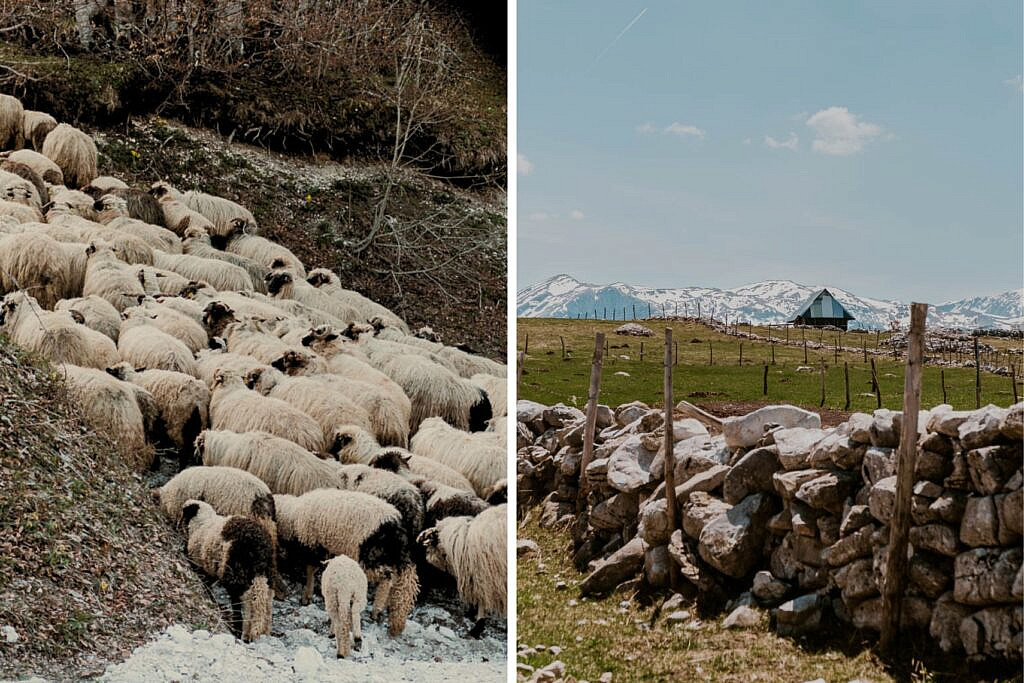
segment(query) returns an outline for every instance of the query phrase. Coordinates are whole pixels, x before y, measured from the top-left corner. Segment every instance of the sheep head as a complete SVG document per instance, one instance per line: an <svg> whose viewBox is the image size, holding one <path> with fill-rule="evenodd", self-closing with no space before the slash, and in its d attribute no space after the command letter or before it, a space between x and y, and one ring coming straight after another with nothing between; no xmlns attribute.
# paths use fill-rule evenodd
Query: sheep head
<svg viewBox="0 0 1024 683"><path fill-rule="evenodd" d="M331 284L333 273L325 269L320 268L312 271L306 279L307 283L315 287L319 288L326 284Z"/></svg>
<svg viewBox="0 0 1024 683"><path fill-rule="evenodd" d="M439 529L436 527L432 527L421 532L417 538L417 543L424 549L425 557L430 564L439 569L446 572L450 572L450 567L447 555L441 543Z"/></svg>
<svg viewBox="0 0 1024 683"><path fill-rule="evenodd" d="M280 294L286 297L290 295L291 289L290 287L293 283L294 277L290 271L277 270L267 274L264 279L267 286L268 293L272 296L277 296ZM288 292L284 291L287 286Z"/></svg>
<svg viewBox="0 0 1024 683"><path fill-rule="evenodd" d="M404 469L408 470L408 463L411 458L411 454L398 449L384 449L372 458L369 464L372 467L392 472L397 473Z"/></svg>

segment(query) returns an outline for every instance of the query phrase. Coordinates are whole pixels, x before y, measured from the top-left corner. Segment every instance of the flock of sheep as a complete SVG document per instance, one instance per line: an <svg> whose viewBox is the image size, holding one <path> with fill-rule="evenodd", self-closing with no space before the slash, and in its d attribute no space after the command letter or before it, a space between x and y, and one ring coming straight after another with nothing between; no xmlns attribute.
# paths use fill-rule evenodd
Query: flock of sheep
<svg viewBox="0 0 1024 683"><path fill-rule="evenodd" d="M174 449L179 473L154 493L164 514L186 532L188 558L227 590L232 602L231 628L247 642L271 631L272 601L286 590L281 574L305 571L304 605L311 600L318 568L325 562L321 585L340 657L349 654L353 633L357 649L368 585L375 585L372 617L387 612L389 634L400 635L415 604L422 576L441 570L454 576L460 597L476 609L475 636L489 614L503 615L506 607L506 367L439 341L428 327L413 334L399 315L345 287L330 270L307 270L290 250L259 235L254 215L237 203L197 191L182 192L161 181L144 191L97 172L97 148L89 135L46 114L25 109L15 97L0 95L0 308L0 334L50 361L91 426L112 436L123 459L139 471L157 467L158 452Z"/></svg>

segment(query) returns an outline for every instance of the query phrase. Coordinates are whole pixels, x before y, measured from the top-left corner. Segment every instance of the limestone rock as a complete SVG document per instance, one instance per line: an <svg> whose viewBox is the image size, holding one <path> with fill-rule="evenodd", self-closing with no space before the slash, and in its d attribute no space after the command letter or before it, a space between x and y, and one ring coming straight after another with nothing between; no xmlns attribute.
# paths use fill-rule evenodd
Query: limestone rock
<svg viewBox="0 0 1024 683"><path fill-rule="evenodd" d="M980 606L1002 603L1014 602L1013 591L1013 582L1022 565L1022 551L1020 547L1006 549L998 548L977 548L957 555L954 564L954 595L958 603Z"/></svg>
<svg viewBox="0 0 1024 683"><path fill-rule="evenodd" d="M1024 519L1024 489L1018 489L1004 496L996 496L999 510L1000 531L1018 535L1024 533Z"/></svg>
<svg viewBox="0 0 1024 683"><path fill-rule="evenodd" d="M990 496L972 496L967 498L965 511L961 525L959 537L961 542L970 547L995 546L999 544L999 518L994 498Z"/></svg>
<svg viewBox="0 0 1024 683"><path fill-rule="evenodd" d="M711 519L700 532L698 549L701 557L713 567L731 577L740 578L748 574L758 561L766 531L766 522L773 512L771 500L768 495L759 493L749 496L726 512Z"/></svg>
<svg viewBox="0 0 1024 683"><path fill-rule="evenodd" d="M691 418L686 418L673 421L673 438L675 443L684 440L700 436L707 437L709 434L706 427L698 420Z"/></svg>
<svg viewBox="0 0 1024 683"><path fill-rule="evenodd" d="M1000 431L1002 435L1012 442L1019 443L1024 439L1024 402L1020 402L1011 407L1003 418L1000 424Z"/></svg>
<svg viewBox="0 0 1024 683"><path fill-rule="evenodd" d="M777 471L772 476L774 489L784 500L793 500L801 485L827 473L827 470L817 469L804 469L806 470L784 471Z"/></svg>
<svg viewBox="0 0 1024 683"><path fill-rule="evenodd" d="M880 480L872 486L869 496L869 507L872 515L879 521L883 523L888 523L892 516L895 504L896 489L897 477L894 475Z"/></svg>
<svg viewBox="0 0 1024 683"><path fill-rule="evenodd" d="M872 446L894 448L899 446L901 425L901 413L885 409L878 409L874 413L870 431Z"/></svg>
<svg viewBox="0 0 1024 683"><path fill-rule="evenodd" d="M580 584L580 591L583 596L604 594L609 592L621 583L639 573L643 567L646 545L640 537L635 537L628 543L600 563Z"/></svg>
<svg viewBox="0 0 1024 683"><path fill-rule="evenodd" d="M855 504L846 509L843 514L839 531L841 536L845 537L864 526L871 523L873 520L868 506Z"/></svg>
<svg viewBox="0 0 1024 683"><path fill-rule="evenodd" d="M960 636L960 624L972 611L971 607L958 604L954 599L952 591L947 591L935 602L929 627L929 634L938 641L938 645L943 652L952 652L962 649L962 642Z"/></svg>
<svg viewBox="0 0 1024 683"><path fill-rule="evenodd" d="M790 585L776 578L768 571L761 570L754 575L751 592L758 600L764 604L770 605L777 604L782 601L790 589Z"/></svg>
<svg viewBox="0 0 1024 683"><path fill-rule="evenodd" d="M843 599L848 603L863 599L878 594L878 587L876 583L873 568L873 562L871 558L863 558L846 565L834 573L835 584L841 588Z"/></svg>
<svg viewBox="0 0 1024 683"><path fill-rule="evenodd" d="M960 639L969 658L996 658L1019 661L1021 657L1021 631L1024 618L1024 609L1019 604L1015 606L993 607L980 610L963 619L959 627Z"/></svg>
<svg viewBox="0 0 1024 683"><path fill-rule="evenodd" d="M761 615L759 611L747 605L740 605L733 610L723 621L723 627L728 629L735 628L747 628L755 626L760 622Z"/></svg>
<svg viewBox="0 0 1024 683"><path fill-rule="evenodd" d="M729 448L748 448L756 445L763 435L765 426L769 424L779 425L785 428L797 428L820 429L821 421L818 414L788 405L773 405L760 408L746 415L737 417L728 417L723 420L723 432L725 436L726 444Z"/></svg>
<svg viewBox="0 0 1024 683"><path fill-rule="evenodd" d="M661 588L669 585L670 565L672 561L669 555L667 544L646 549L644 560L644 575L649 585L654 588Z"/></svg>
<svg viewBox="0 0 1024 683"><path fill-rule="evenodd" d="M685 504L694 492L709 492L713 491L721 486L731 468L726 465L714 465L714 466L692 477L683 483L675 487L676 500L678 505Z"/></svg>
<svg viewBox="0 0 1024 683"><path fill-rule="evenodd" d="M858 412L851 415L847 423L849 427L850 438L856 443L867 445L871 443L870 428L873 421L873 417L865 413Z"/></svg>
<svg viewBox="0 0 1024 683"><path fill-rule="evenodd" d="M948 406L941 406L933 409L932 414L927 426L928 431L935 432L954 438L959 438L959 427L971 417L971 411L954 411ZM948 408L948 410L939 410L943 407Z"/></svg>
<svg viewBox="0 0 1024 683"><path fill-rule="evenodd" d="M590 522L595 528L610 531L616 531L633 522L637 518L638 498L637 493L618 493L592 507L590 514Z"/></svg>
<svg viewBox="0 0 1024 683"><path fill-rule="evenodd" d="M779 606L775 611L778 634L782 636L793 636L815 631L820 627L822 619L822 598L816 593L810 593L788 601Z"/></svg>
<svg viewBox="0 0 1024 683"><path fill-rule="evenodd" d="M610 456L607 475L607 481L612 488L625 493L633 492L655 481L655 477L650 473L650 466L655 454L642 447L642 438L636 434L627 438Z"/></svg>
<svg viewBox="0 0 1024 683"><path fill-rule="evenodd" d="M952 460L952 452L948 455L941 454L928 449L918 451L915 461L915 478L941 482L952 472L953 465Z"/></svg>
<svg viewBox="0 0 1024 683"><path fill-rule="evenodd" d="M539 419L543 420L543 412L547 407L539 403L532 401L521 399L516 403L516 418L518 422L524 423L530 425Z"/></svg>
<svg viewBox="0 0 1024 683"><path fill-rule="evenodd" d="M935 513L945 524L954 524L959 525L965 510L967 495L962 492L946 489L942 495L937 498L929 505L929 509Z"/></svg>
<svg viewBox="0 0 1024 683"><path fill-rule="evenodd" d="M704 492L694 492L690 497L687 504L683 506L682 515L682 526L686 535L695 540L699 539L701 533L704 527L710 520L727 513L733 507Z"/></svg>
<svg viewBox="0 0 1024 683"><path fill-rule="evenodd" d="M529 554L536 554L540 552L538 544L534 540L522 538L517 540L517 556L521 556Z"/></svg>
<svg viewBox="0 0 1024 683"><path fill-rule="evenodd" d="M652 410L650 407L639 401L632 402L623 404L617 407L614 412L614 419L622 428L640 419Z"/></svg>
<svg viewBox="0 0 1024 683"><path fill-rule="evenodd" d="M771 492L774 488L772 476L781 468L778 458L778 451L776 446L769 446L751 450L742 456L728 472L723 483L723 496L726 501L732 504L737 503L751 493L764 492Z"/></svg>
<svg viewBox="0 0 1024 683"><path fill-rule="evenodd" d="M579 409L559 403L544 409L543 414L543 420L547 426L555 429L559 429L569 423L586 418L585 414Z"/></svg>
<svg viewBox="0 0 1024 683"><path fill-rule="evenodd" d="M672 530L669 526L667 512L667 502L665 498L654 500L649 500L641 505L639 511L639 519L638 534L649 546L656 546L666 544L670 538Z"/></svg>
<svg viewBox="0 0 1024 683"><path fill-rule="evenodd" d="M938 598L949 586L952 580L952 574L948 559L940 559L927 553L915 553L909 564L909 576L912 583L927 597L933 599Z"/></svg>
<svg viewBox="0 0 1024 683"><path fill-rule="evenodd" d="M1001 491L1004 486L1021 465L1022 461L1022 444L1002 446L991 446L967 451L967 461L969 474L974 490L984 495L990 495Z"/></svg>
<svg viewBox="0 0 1024 683"><path fill-rule="evenodd" d="M872 549L872 535L878 528L873 524L869 524L858 529L851 534L840 539L831 546L825 549L822 554L823 560L829 565L835 567L845 565L857 558L870 557Z"/></svg>
<svg viewBox="0 0 1024 683"><path fill-rule="evenodd" d="M818 510L824 510L837 515L841 514L844 502L854 484L854 480L850 477L839 473L829 472L801 484L794 497Z"/></svg>
<svg viewBox="0 0 1024 683"><path fill-rule="evenodd" d="M810 454L815 445L827 434L819 428L810 429L799 427L793 428L783 428L774 432L774 440L778 455L779 462L784 470L797 470L808 466Z"/></svg>
<svg viewBox="0 0 1024 683"><path fill-rule="evenodd" d="M892 476L896 474L896 452L891 448L871 447L865 450L861 468L862 477L866 483L873 485L882 479Z"/></svg>
<svg viewBox="0 0 1024 683"><path fill-rule="evenodd" d="M971 413L968 419L958 426L958 435L964 450L972 450L992 445L1000 440L1001 434L1000 427L1009 410L990 404Z"/></svg>
<svg viewBox="0 0 1024 683"><path fill-rule="evenodd" d="M956 533L952 528L943 524L930 524L926 525L911 527L909 531L909 541L915 548L951 557L956 555L958 549Z"/></svg>
<svg viewBox="0 0 1024 683"><path fill-rule="evenodd" d="M905 596L902 602L903 608L901 626L908 629L914 628L923 629L929 626L932 616L932 607L929 601L917 596ZM854 625L858 628L880 631L882 618L882 597L876 597L863 601L851 610Z"/></svg>

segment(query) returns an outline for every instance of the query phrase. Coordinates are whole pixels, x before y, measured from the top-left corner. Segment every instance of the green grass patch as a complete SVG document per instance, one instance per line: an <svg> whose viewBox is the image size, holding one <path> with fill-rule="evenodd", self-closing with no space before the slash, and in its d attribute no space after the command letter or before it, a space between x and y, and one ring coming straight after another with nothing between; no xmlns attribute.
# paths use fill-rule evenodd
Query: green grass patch
<svg viewBox="0 0 1024 683"><path fill-rule="evenodd" d="M657 405L663 397L664 327L673 328L673 389L675 399L704 403L727 402L784 402L815 408L820 405L821 389L820 366L825 365L825 409L843 410L846 405L844 363L849 373L850 411L872 411L878 406L872 390L870 363L863 362L862 341L873 351L876 335L872 333L845 333L837 360L832 346L839 337L836 332L823 332L822 341L827 348L807 348L806 363L803 347L797 344L800 331L791 331L791 344L775 343L773 365L771 343L729 336L697 322L645 321L657 334L647 338L615 335L614 331L622 322L557 319L521 318L517 322L519 351L528 345L519 396L546 404L561 402L582 408L586 402L595 332L604 331L609 348L603 366L600 401L613 406L635 400ZM961 410L975 408L975 372L973 368L942 368L926 364L922 384L922 406L929 407L946 402ZM905 367L902 354L895 360L890 352L883 355L867 354L874 359L884 408L901 409ZM982 371L981 402L1005 406L1013 404L1011 378ZM985 343L1006 345L1011 340L983 338ZM819 332L807 332L808 343L818 343ZM768 393L764 394L764 366L768 364ZM799 366L810 366L813 372L796 372ZM1024 393L1018 377L1018 395Z"/></svg>

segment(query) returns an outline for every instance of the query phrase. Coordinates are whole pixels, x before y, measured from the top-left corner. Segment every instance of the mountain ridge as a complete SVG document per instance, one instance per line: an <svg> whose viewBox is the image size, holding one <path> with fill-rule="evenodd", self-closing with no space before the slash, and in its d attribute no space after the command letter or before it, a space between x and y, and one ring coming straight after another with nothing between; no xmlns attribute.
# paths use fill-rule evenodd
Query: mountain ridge
<svg viewBox="0 0 1024 683"><path fill-rule="evenodd" d="M517 316L522 317L574 317L585 314L618 319L631 318L634 305L637 317L645 317L649 310L652 315L697 315L699 304L701 315L762 324L778 324L790 319L800 304L822 288L827 288L855 318L850 328L886 329L894 324L905 326L909 319L909 304L898 301L859 296L847 290L829 285L804 285L788 279L768 280L744 284L730 289L703 287L656 288L631 285L621 282L604 285L582 282L564 272L521 290L517 293ZM928 326L965 329L1024 329L1024 289L1007 291L989 296L976 296L938 304L929 308Z"/></svg>

